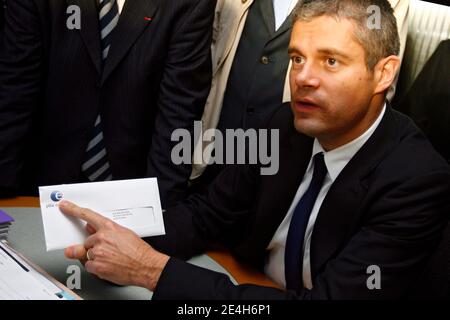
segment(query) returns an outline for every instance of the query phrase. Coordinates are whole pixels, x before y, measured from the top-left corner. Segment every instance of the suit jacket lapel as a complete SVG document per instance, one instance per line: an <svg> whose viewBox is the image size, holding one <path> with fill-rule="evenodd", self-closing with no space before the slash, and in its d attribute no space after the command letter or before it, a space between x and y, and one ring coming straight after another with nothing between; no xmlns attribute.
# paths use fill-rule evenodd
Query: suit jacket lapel
<svg viewBox="0 0 450 320"><path fill-rule="evenodd" d="M326 261L340 250L345 244L347 239L352 235L351 232L358 223L358 217L355 216L367 192L367 187L364 180L395 145L396 129L391 108L388 106L382 121L371 137L366 143L351 160L336 179L328 192L326 197L323 202L316 221L312 235L311 246L311 269L313 278L324 266Z"/></svg>
<svg viewBox="0 0 450 320"><path fill-rule="evenodd" d="M294 128L288 145L280 151L280 158L279 173L263 181L262 188L268 194L261 194L262 202L260 207L262 220L260 226L265 223L268 225L270 230L266 230L266 237L261 238L264 248L268 245L279 226L285 217L299 187L311 158L313 139L298 133ZM278 214L274 215L275 211Z"/></svg>
<svg viewBox="0 0 450 320"><path fill-rule="evenodd" d="M287 31L291 29L292 23L292 19L290 14L285 20L278 30L275 33L272 39L270 40L272 40L278 37Z"/></svg>
<svg viewBox="0 0 450 320"><path fill-rule="evenodd" d="M107 59L106 59L102 76L102 84L117 66L127 53L139 36L150 23L154 23L155 15L158 6L156 0L130 0L126 1L117 25L113 32L112 37L111 48Z"/></svg>
<svg viewBox="0 0 450 320"><path fill-rule="evenodd" d="M248 0L244 4L238 1L234 1L223 3L221 8L216 8L216 17L214 22L215 36L218 39L213 39L212 51L213 57L213 78L216 74L221 67L232 50L234 46L236 49L241 37L247 16L249 11L249 7L253 4L254 0Z"/></svg>
<svg viewBox="0 0 450 320"><path fill-rule="evenodd" d="M285 20L283 23L276 32L273 33L271 39L268 41L270 42L282 35L286 32L290 31L290 30L292 26L292 12Z"/></svg>
<svg viewBox="0 0 450 320"><path fill-rule="evenodd" d="M288 121L292 121L290 133L286 140L282 136L280 144L279 169L278 174L271 176L262 176L261 181L259 199L258 204L256 209L258 213L255 217L249 224L250 228L247 233L246 238L236 249L236 254L250 263L257 266L262 266L265 255L266 249L277 229L285 217L304 175L311 157L313 139L298 133L293 126L293 119L291 115Z"/></svg>
<svg viewBox="0 0 450 320"><path fill-rule="evenodd" d="M75 5L79 7L81 11L81 25L80 34L98 73L100 75L102 71L102 67L101 66L102 62L100 44L100 40L99 21L97 8L94 0L67 0L68 6Z"/></svg>
<svg viewBox="0 0 450 320"><path fill-rule="evenodd" d="M268 31L271 36L275 33L275 15L272 0L259 0L259 4L262 16Z"/></svg>

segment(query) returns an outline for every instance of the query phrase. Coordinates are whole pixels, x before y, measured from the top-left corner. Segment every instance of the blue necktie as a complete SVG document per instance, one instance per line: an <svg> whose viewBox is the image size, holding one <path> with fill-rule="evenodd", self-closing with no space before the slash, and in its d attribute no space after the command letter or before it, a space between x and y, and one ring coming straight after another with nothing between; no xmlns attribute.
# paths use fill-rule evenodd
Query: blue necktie
<svg viewBox="0 0 450 320"><path fill-rule="evenodd" d="M294 211L290 225L286 242L285 255L285 268L286 288L289 289L298 291L300 288L302 271L303 253L303 244L306 230L310 216L318 195L322 187L327 171L323 153L319 153L314 156L314 170L312 179L308 188L298 203Z"/></svg>
<svg viewBox="0 0 450 320"><path fill-rule="evenodd" d="M82 171L89 181L107 181L113 179L108 159L104 141L101 116L98 115L95 122L93 132L91 133L90 140L87 147L84 161L82 165ZM118 22L119 16L118 6L116 0L100 0L99 5L99 20L101 35L101 39L102 59L104 63L107 59L111 44L111 35Z"/></svg>

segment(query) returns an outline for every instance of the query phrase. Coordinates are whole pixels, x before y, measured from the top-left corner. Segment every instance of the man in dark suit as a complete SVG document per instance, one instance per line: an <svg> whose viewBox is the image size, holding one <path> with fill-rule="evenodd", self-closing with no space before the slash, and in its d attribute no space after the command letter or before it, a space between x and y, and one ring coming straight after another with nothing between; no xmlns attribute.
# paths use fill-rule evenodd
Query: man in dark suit
<svg viewBox="0 0 450 320"><path fill-rule="evenodd" d="M178 128L193 130L194 122L201 117L211 81L211 64L210 49L215 0L98 0L66 0L62 1L44 0L18 0L9 3L6 16L7 24L0 62L0 194L6 195L21 192L36 193L36 185L42 185L157 176L164 207L169 206L184 198L191 167L187 165L175 165L171 159L171 133Z"/></svg>
<svg viewBox="0 0 450 320"><path fill-rule="evenodd" d="M395 77L399 64L399 44L395 20L389 5L385 0L313 0L303 2L295 8L295 18L289 50L292 63L290 82L292 97L291 108L280 109L270 120L269 129L279 129L280 169L276 175L260 176L261 165L230 166L221 173L204 195L195 195L165 213L166 235L148 240L153 248L130 231L89 210L67 202L60 202L62 212L88 221L87 229L91 234L83 244L67 248L66 257L84 260L87 271L116 283L140 285L152 290L156 299L391 299L407 297L441 238L450 208L450 169L410 119L395 111L385 101L386 93ZM179 260L201 253L212 242L221 242L230 248L239 258L259 268L286 290L249 285L236 286L224 275L197 267ZM367 28L366 14L369 4L380 7L380 28Z"/></svg>

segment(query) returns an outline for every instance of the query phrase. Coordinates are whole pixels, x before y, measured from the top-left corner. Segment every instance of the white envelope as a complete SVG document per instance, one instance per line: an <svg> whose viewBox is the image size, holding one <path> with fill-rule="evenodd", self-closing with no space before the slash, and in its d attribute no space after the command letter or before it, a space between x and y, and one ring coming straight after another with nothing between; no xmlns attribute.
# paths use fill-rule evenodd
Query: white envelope
<svg viewBox="0 0 450 320"><path fill-rule="evenodd" d="M161 235L165 234L164 225L158 187L156 178L114 181L63 185L39 187L41 210L47 251L62 249L74 244L82 244L88 235L84 228L86 223L78 219L69 217L61 212L57 206L58 202L64 199L73 202L79 206L91 209L123 226L132 230L141 237Z"/></svg>

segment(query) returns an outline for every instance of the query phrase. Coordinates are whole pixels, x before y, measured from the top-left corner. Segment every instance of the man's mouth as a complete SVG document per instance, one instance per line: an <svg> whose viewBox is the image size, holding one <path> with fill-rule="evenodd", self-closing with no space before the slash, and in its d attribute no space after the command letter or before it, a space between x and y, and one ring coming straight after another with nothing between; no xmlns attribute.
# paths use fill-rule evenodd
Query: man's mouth
<svg viewBox="0 0 450 320"><path fill-rule="evenodd" d="M294 103L295 109L298 111L305 112L315 110L321 107L313 100L304 98L305 99L296 99Z"/></svg>

